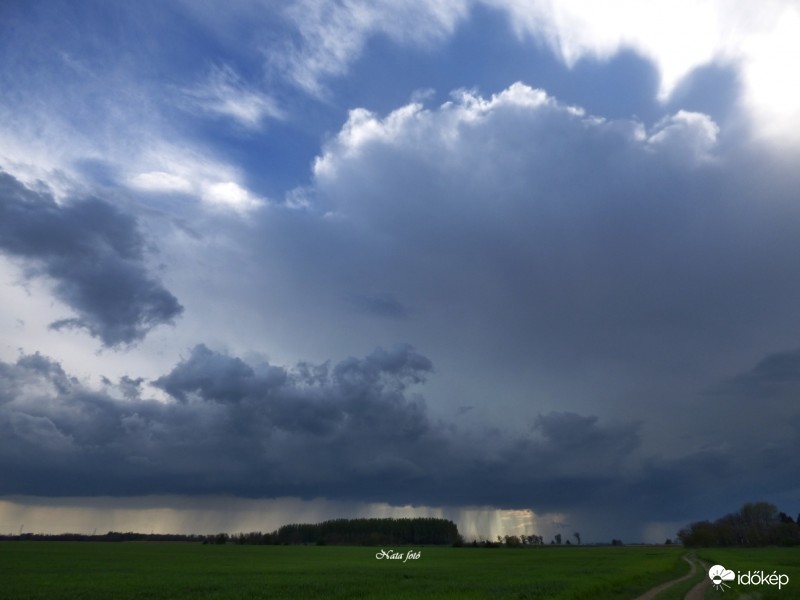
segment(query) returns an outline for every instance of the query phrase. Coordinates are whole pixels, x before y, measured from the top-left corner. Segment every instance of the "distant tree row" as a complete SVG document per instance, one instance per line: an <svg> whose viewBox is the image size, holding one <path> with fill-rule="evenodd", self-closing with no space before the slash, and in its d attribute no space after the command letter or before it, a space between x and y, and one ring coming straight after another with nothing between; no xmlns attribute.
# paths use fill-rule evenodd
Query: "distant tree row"
<svg viewBox="0 0 800 600"><path fill-rule="evenodd" d="M74 533L52 534L23 533L16 535L0 535L0 540L37 541L84 541L107 542L144 541L169 542L194 542L206 544L275 545L306 544L329 545L363 545L368 546L391 545L443 545L462 546L466 545L456 526L452 521L436 518L386 518L382 519L335 519L316 524L287 524L270 533L254 532L233 534L221 533L208 535L192 534L148 534L132 532L110 532L100 535L90 535ZM516 548L545 545L544 536L533 534L497 536L496 541L486 540L474 540L469 545L475 547L503 547ZM550 545L562 544L562 534L556 534ZM576 543L581 544L580 532L573 533ZM617 539L613 544L622 544ZM568 538L565 543L571 544Z"/></svg>
<svg viewBox="0 0 800 600"><path fill-rule="evenodd" d="M746 547L769 546L800 546L800 514L797 521L783 512L779 512L775 505L765 502L746 503L737 513L727 515L713 522L703 521L693 523L679 532L678 536L683 544L688 547L742 546Z"/></svg>
<svg viewBox="0 0 800 600"><path fill-rule="evenodd" d="M495 541L478 539L475 539L468 544L459 543L453 545L466 545L472 547L497 548L501 547L518 548L530 546L540 546L544 545L544 540L542 536L536 535L508 535L502 536L498 535Z"/></svg>
<svg viewBox="0 0 800 600"><path fill-rule="evenodd" d="M463 542L456 525L452 521L434 518L411 518L387 519L338 519L315 524L294 524L286 525L271 533L254 532L231 535L224 533L208 535L154 534L110 532L100 535L88 535L75 533L49 534L19 533L21 534L0 535L0 540L29 541L94 541L101 542L154 541L199 542L205 544L224 544L228 543L277 545L288 544L371 545L459 545Z"/></svg>
<svg viewBox="0 0 800 600"><path fill-rule="evenodd" d="M532 535L522 535L518 536L514 535L497 536L497 541L499 545L504 545L510 547L535 546L544 545L544 536L534 534ZM550 542L551 545L558 545L562 544L562 536L559 532ZM576 532L575 535L580 544L580 534ZM567 539L565 544L569 545L572 543Z"/></svg>
<svg viewBox="0 0 800 600"><path fill-rule="evenodd" d="M46 534L23 533L16 535L0 535L0 540L7 541L84 541L107 542L144 541L167 542L171 541L190 542L205 542L217 536L172 534L147 534L131 532L112 532L99 535L89 535L76 533Z"/></svg>
<svg viewBox="0 0 800 600"><path fill-rule="evenodd" d="M544 540L543 536L534 534L530 535L522 535L518 536L512 535L505 535L502 539L506 546L511 547L530 546L534 545L539 546L544 544Z"/></svg>
<svg viewBox="0 0 800 600"><path fill-rule="evenodd" d="M238 544L292 544L367 545L371 546L391 544L440 545L451 545L460 543L461 537L455 524L449 520L434 518L386 518L382 519L337 519L315 524L293 524L285 525L271 533L254 532L238 534L231 537L231 541Z"/></svg>

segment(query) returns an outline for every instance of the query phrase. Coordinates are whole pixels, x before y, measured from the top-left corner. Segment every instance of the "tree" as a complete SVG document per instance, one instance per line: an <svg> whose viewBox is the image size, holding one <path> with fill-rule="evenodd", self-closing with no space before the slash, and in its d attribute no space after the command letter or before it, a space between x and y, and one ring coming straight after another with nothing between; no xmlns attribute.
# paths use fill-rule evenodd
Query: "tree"
<svg viewBox="0 0 800 600"><path fill-rule="evenodd" d="M543 536L533 534L525 536L525 542L529 545L543 545Z"/></svg>
<svg viewBox="0 0 800 600"><path fill-rule="evenodd" d="M460 537L455 523L443 519L429 518L404 518L398 519L387 518L383 519L337 519L315 524L285 524L271 535L278 544L306 544L323 542L330 545L434 544L450 545L458 542Z"/></svg>
<svg viewBox="0 0 800 600"><path fill-rule="evenodd" d="M772 545L791 546L800 545L800 526L784 513L779 513L776 506L765 502L746 503L737 513L726 515L713 522L705 521L693 523L679 532L679 538L684 545L690 547L735 546L754 547Z"/></svg>
<svg viewBox="0 0 800 600"><path fill-rule="evenodd" d="M556 543L560 545L562 542L562 537L560 533L559 533L554 536Z"/></svg>
<svg viewBox="0 0 800 600"><path fill-rule="evenodd" d="M579 545L581 544L581 536L579 532L574 532L573 536L574 536L576 540Z"/></svg>

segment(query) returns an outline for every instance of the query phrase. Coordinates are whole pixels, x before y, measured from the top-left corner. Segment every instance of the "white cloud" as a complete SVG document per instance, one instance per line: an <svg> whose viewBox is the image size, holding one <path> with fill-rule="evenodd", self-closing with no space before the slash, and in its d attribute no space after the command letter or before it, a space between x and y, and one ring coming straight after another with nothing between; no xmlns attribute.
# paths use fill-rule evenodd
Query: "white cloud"
<svg viewBox="0 0 800 600"><path fill-rule="evenodd" d="M262 205L264 201L255 196L235 182L231 181L214 183L204 186L202 197L203 201L214 207L229 209L241 213L245 213Z"/></svg>
<svg viewBox="0 0 800 600"><path fill-rule="evenodd" d="M342 152L343 156L352 157L356 155L364 145L374 141L391 141L405 132L407 123L419 115L422 111L422 104L412 103L394 111L386 119L381 120L368 110L361 108L351 110L347 121L337 136L336 141L337 146ZM331 153L325 153L314 160L314 175L323 176L334 168L333 163L337 158Z"/></svg>
<svg viewBox="0 0 800 600"><path fill-rule="evenodd" d="M706 158L715 146L719 128L707 114L681 111L658 122L648 137L641 122L612 122L587 114L579 107L564 105L542 91L517 81L506 89L486 99L474 91L460 90L453 94L453 99L432 112L415 102L390 112L384 119L363 108L351 110L348 119L337 136L314 161L314 175L319 179L334 178L337 170L359 160L363 152L379 147L415 148L414 152L437 162L455 160L449 154L462 157L471 138L470 131L479 129L491 139L507 133L505 129L513 120L541 122L543 129L548 115L558 120L567 119L582 123L587 130L608 131L618 129L633 141L685 155L688 149L694 159ZM549 139L531 140L534 148L539 144L549 144Z"/></svg>
<svg viewBox="0 0 800 600"><path fill-rule="evenodd" d="M795 3L786 6L776 19L772 27L766 27L742 41L741 46L744 57L743 76L746 92L744 101L748 108L760 117L760 125L770 137L795 137L800 129L800 78L797 67L797 58L800 54L800 6Z"/></svg>
<svg viewBox="0 0 800 600"><path fill-rule="evenodd" d="M195 195L208 207L233 211L237 213L244 214L263 204L265 200L259 197L241 183L242 175L239 169L208 155L198 148L190 147L186 148L159 140L155 140L148 148L135 157L131 164L133 168L127 178L127 184L134 189L151 193L179 193Z"/></svg>
<svg viewBox="0 0 800 600"><path fill-rule="evenodd" d="M544 40L567 65L572 67L580 58L589 55L607 59L624 47L635 48L658 63L661 77L659 96L664 100L682 77L692 69L714 60L726 24L720 22L720 15L711 2L674 1L638 2L634 0L616 0L601 3L578 0L566 1L542 0L531 2L512 0L487 0L487 4L493 5L509 12L513 26L518 35L530 35Z"/></svg>
<svg viewBox="0 0 800 600"><path fill-rule="evenodd" d="M207 81L201 85L185 92L191 103L200 109L207 112L228 117L248 128L255 129L259 128L265 118L283 119L285 115L273 98L266 94L255 90L244 83L237 73L231 67L227 66L213 68Z"/></svg>
<svg viewBox="0 0 800 600"><path fill-rule="evenodd" d="M192 184L183 177L173 174L160 171L152 171L138 174L130 178L130 184L135 188L150 192L187 193L192 192Z"/></svg>
<svg viewBox="0 0 800 600"><path fill-rule="evenodd" d="M654 130L647 140L650 145L659 147L670 146L673 152L690 157L695 160L701 160L709 157L711 152L716 146L719 127L708 115L680 110L676 115L667 116L654 126Z"/></svg>
<svg viewBox="0 0 800 600"><path fill-rule="evenodd" d="M520 0L482 0L488 4L507 11L517 35L528 35L544 41L570 67L586 55L606 60L622 49L632 49L654 62L660 74L658 97L665 102L684 77L699 67L712 64L732 66L738 70L743 88L742 106L755 122L758 132L769 137L795 137L800 123L800 76L794 62L800 51L800 5L790 0L775 0L753 3L733 3L722 0L655 0L644 2L633 0L614 0L607 2L594 2L590 0L539 0L531 2Z"/></svg>

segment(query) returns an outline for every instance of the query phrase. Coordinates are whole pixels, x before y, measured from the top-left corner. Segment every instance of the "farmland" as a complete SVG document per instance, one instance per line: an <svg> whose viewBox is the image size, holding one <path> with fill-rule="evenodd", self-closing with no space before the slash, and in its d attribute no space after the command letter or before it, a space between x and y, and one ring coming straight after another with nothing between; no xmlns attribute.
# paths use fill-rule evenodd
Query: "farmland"
<svg viewBox="0 0 800 600"><path fill-rule="evenodd" d="M413 549L420 557L405 559L410 547L385 548L367 547L206 545L187 543L0 542L0 597L12 599L121 598L366 598L524 598L572 600L589 599L629 600L664 581L675 579L688 572L688 565L680 558L686 551L680 547L627 546L623 547L453 548L425 546ZM792 579L790 586L779 591L768 586L754 590L735 585L724 594L710 589L707 598L753 597L785 599L798 597L793 582L800 582L800 555L792 548L704 549L695 552L707 564L719 563L734 570L756 569L786 573ZM657 596L666 600L681 598L690 587L707 576L699 571L693 580ZM390 549L404 556L400 559L388 559ZM375 558L384 549L384 559Z"/></svg>
<svg viewBox="0 0 800 600"><path fill-rule="evenodd" d="M420 558L405 560L375 558L383 548L366 547L209 545L177 543L12 542L0 544L0 580L4 581L1 596L11 598L301 598L553 598L576 599L603 598L628 600L660 582L675 578L687 571L687 565L680 559L682 547L548 547L523 549L427 547L415 548ZM392 549L405 555L411 548L400 547Z"/></svg>

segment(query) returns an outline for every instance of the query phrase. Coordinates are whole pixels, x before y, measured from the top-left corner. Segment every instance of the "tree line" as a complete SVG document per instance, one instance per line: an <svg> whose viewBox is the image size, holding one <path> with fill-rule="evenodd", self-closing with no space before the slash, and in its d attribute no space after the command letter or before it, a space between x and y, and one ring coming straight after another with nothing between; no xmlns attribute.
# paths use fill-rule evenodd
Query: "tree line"
<svg viewBox="0 0 800 600"><path fill-rule="evenodd" d="M448 520L436 518L373 518L371 519L335 519L316 524L288 524L271 533L254 532L237 534L230 538L233 543L244 544L308 544L331 545L410 545L456 545L461 539L456 524Z"/></svg>
<svg viewBox="0 0 800 600"><path fill-rule="evenodd" d="M688 547L714 547L737 546L747 547L770 546L800 546L800 514L797 521L783 512L779 512L775 505L765 502L746 503L738 512L726 515L713 522L706 520L693 523L679 532L678 536L683 544Z"/></svg>
<svg viewBox="0 0 800 600"><path fill-rule="evenodd" d="M31 541L92 541L103 542L156 541L197 542L205 544L224 544L229 543L244 544L279 545L302 544L339 545L459 545L463 541L454 522L437 518L384 518L380 519L335 519L316 524L287 524L270 533L255 532L234 534L221 533L209 535L149 534L130 532L110 532L100 535L88 535L75 533L47 534L21 533L17 535L0 535L0 540Z"/></svg>
<svg viewBox="0 0 800 600"><path fill-rule="evenodd" d="M187 542L201 542L208 543L208 540L213 540L217 535L153 534L148 534L133 532L117 532L111 531L104 534L91 534L91 535L76 533L47 534L27 533L0 535L0 541L83 541L106 542L151 541L158 542L170 542L174 541Z"/></svg>

